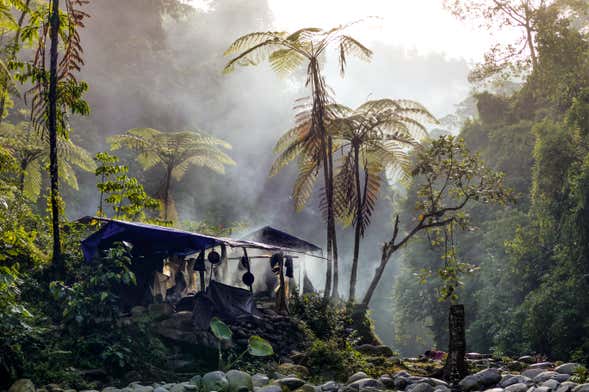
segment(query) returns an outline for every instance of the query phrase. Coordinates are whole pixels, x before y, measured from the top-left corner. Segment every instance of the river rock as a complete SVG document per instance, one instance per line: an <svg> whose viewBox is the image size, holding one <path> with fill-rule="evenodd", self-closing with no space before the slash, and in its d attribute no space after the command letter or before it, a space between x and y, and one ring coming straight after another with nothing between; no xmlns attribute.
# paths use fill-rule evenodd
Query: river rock
<svg viewBox="0 0 589 392"><path fill-rule="evenodd" d="M510 386L515 384L520 383L527 385L531 383L532 380L528 377L521 375L507 375L505 376L504 376L499 384L501 387L506 388Z"/></svg>
<svg viewBox="0 0 589 392"><path fill-rule="evenodd" d="M570 392L579 384L577 384L573 382L567 381L562 383L561 383L556 392Z"/></svg>
<svg viewBox="0 0 589 392"><path fill-rule="evenodd" d="M155 388L153 392L168 392L168 390L167 389L162 387L163 386L159 386Z"/></svg>
<svg viewBox="0 0 589 392"><path fill-rule="evenodd" d="M493 388L485 390L485 392L504 392L504 389L502 388Z"/></svg>
<svg viewBox="0 0 589 392"><path fill-rule="evenodd" d="M581 384L577 386L573 389L573 392L589 392L589 383L584 383L586 384Z"/></svg>
<svg viewBox="0 0 589 392"><path fill-rule="evenodd" d="M522 356L518 358L518 361L521 362L529 364L533 364L535 361L535 360L532 356L526 355L527 356Z"/></svg>
<svg viewBox="0 0 589 392"><path fill-rule="evenodd" d="M541 385L541 386L550 388L553 391L555 391L558 387L560 384L557 380L553 379L551 379L544 381Z"/></svg>
<svg viewBox="0 0 589 392"><path fill-rule="evenodd" d="M526 392L528 388L528 386L524 383L516 383L510 385L505 388L505 392Z"/></svg>
<svg viewBox="0 0 589 392"><path fill-rule="evenodd" d="M257 373L252 376L252 382L255 387L262 387L269 384L269 377L264 374Z"/></svg>
<svg viewBox="0 0 589 392"><path fill-rule="evenodd" d="M544 369L540 369L536 368L537 369L530 368L520 373L524 376L534 379L536 376L545 371Z"/></svg>
<svg viewBox="0 0 589 392"><path fill-rule="evenodd" d="M8 392L35 392L35 386L31 380L29 379L19 379L12 384L9 389Z"/></svg>
<svg viewBox="0 0 589 392"><path fill-rule="evenodd" d="M294 375L297 377L305 378L309 376L309 370L305 366L293 364L291 363L283 363L278 366L278 372L289 375Z"/></svg>
<svg viewBox="0 0 589 392"><path fill-rule="evenodd" d="M383 384L377 380L372 378L366 378L360 379L346 385L354 389L363 389L372 388L380 390L384 390L385 388Z"/></svg>
<svg viewBox="0 0 589 392"><path fill-rule="evenodd" d="M277 382L277 383L287 388L291 391L293 391L301 387L305 384L305 381L296 377L286 377L275 381Z"/></svg>
<svg viewBox="0 0 589 392"><path fill-rule="evenodd" d="M271 384L262 387L257 391L260 392L283 392L282 388L280 385L276 384Z"/></svg>
<svg viewBox="0 0 589 392"><path fill-rule="evenodd" d="M325 392L334 392L339 390L340 386L339 384L334 381L329 381L321 385L320 386L321 390Z"/></svg>
<svg viewBox="0 0 589 392"><path fill-rule="evenodd" d="M565 363L555 368L554 370L559 373L571 375L574 374L575 370L581 365L577 363Z"/></svg>
<svg viewBox="0 0 589 392"><path fill-rule="evenodd" d="M394 378L394 388L392 389L400 390L404 390L408 384L408 377L400 376Z"/></svg>
<svg viewBox="0 0 589 392"><path fill-rule="evenodd" d="M468 376L459 382L459 386L461 387L463 391L468 391L476 389L484 390L485 388L492 387L501 381L501 375L498 369L490 368Z"/></svg>
<svg viewBox="0 0 589 392"><path fill-rule="evenodd" d="M253 384L252 377L247 373L242 371L236 370L230 370L225 375L229 383L229 392L249 392L253 391Z"/></svg>
<svg viewBox="0 0 589 392"><path fill-rule="evenodd" d="M425 382L421 382L419 383L411 384L406 388L406 392L432 392L434 391L434 387L430 384Z"/></svg>
<svg viewBox="0 0 589 392"><path fill-rule="evenodd" d="M553 366L555 365L551 362L541 362L539 363L532 364L528 367L531 369L547 369L555 367Z"/></svg>
<svg viewBox="0 0 589 392"><path fill-rule="evenodd" d="M355 373L351 376L350 376L346 382L346 384L350 384L358 380L368 378L368 375L364 372L360 371Z"/></svg>
<svg viewBox="0 0 589 392"><path fill-rule="evenodd" d="M190 379L189 383L197 387L197 389L200 389L202 384L202 377L199 375L195 375Z"/></svg>
<svg viewBox="0 0 589 392"><path fill-rule="evenodd" d="M202 381L202 385L204 392L213 392L211 391L220 392L227 392L229 387L229 382L225 375L222 371L214 371L208 373L203 376Z"/></svg>
<svg viewBox="0 0 589 392"><path fill-rule="evenodd" d="M552 371L544 371L533 378L534 383L541 383L547 380L554 378L559 375L559 373Z"/></svg>
<svg viewBox="0 0 589 392"><path fill-rule="evenodd" d="M389 376L387 375L382 375L378 380L388 389L395 389L395 380Z"/></svg>

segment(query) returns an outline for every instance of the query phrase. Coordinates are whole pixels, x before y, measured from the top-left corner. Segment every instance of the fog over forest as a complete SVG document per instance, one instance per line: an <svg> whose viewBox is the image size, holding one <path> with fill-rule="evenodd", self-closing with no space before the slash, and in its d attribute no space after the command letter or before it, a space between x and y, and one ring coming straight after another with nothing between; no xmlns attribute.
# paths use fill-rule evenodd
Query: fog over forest
<svg viewBox="0 0 589 392"><path fill-rule="evenodd" d="M293 125L296 100L308 96L308 90L304 87L305 75L282 77L275 74L266 63L223 76L222 69L227 60L222 53L234 39L250 31L279 30L265 0L226 0L215 2L208 12L198 10L177 20L167 15L160 24L157 7L145 7L142 0L102 0L89 5L91 17L82 33L86 64L80 76L92 86L87 96L93 113L77 125L75 137L91 152L106 150L105 137L137 127L150 127L162 130L199 129L226 140L233 145L231 155L238 165L228 168L226 176L212 176L205 170L195 169L175 186L177 208L181 219L212 219L213 223L247 222L252 227L272 225L309 239L323 239L323 229L318 220L317 200L299 214L295 213L290 196L295 172L271 178L267 175L274 157L272 150L279 136ZM351 59L345 79L340 77L334 52L326 67L327 82L341 103L354 107L366 100L386 97L417 100L439 118L454 113L457 104L467 98L470 90L467 78L469 68L466 60L447 58L443 53L419 54L414 49L369 42L363 42L375 53L371 63ZM366 262L362 263L359 277L371 274L380 252L380 244L389 237L392 227L390 202L382 198L361 250ZM77 198L68 203L68 214L73 217L95 213L98 200L89 192L88 198ZM341 232L341 250L344 275L349 267L354 230L348 229ZM385 316L377 324L383 339L389 340L390 318ZM379 295L387 315L392 311L386 300L390 293L390 286L384 284ZM88 175L82 189L93 189L94 176ZM363 291L368 282L361 279L358 290ZM344 281L340 291L348 291ZM156 186L147 180L146 187ZM394 264L389 267L392 278Z"/></svg>

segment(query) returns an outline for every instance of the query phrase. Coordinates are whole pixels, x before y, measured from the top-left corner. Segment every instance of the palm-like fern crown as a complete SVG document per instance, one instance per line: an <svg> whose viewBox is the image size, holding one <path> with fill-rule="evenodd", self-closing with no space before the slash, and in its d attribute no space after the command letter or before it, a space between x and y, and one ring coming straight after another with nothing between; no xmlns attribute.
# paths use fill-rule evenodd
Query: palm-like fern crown
<svg viewBox="0 0 589 392"><path fill-rule="evenodd" d="M245 66L256 65L263 61L268 60L275 71L283 74L292 72L304 64L316 61L325 51L329 46L336 45L338 52L340 73L344 73L348 56L355 56L365 60L370 60L372 52L345 32L361 21L357 21L345 25L341 25L328 30L314 27L303 28L290 34L285 32L256 32L244 35L231 44L224 55L237 55L229 61L224 70L226 72L232 72L236 65Z"/></svg>
<svg viewBox="0 0 589 392"><path fill-rule="evenodd" d="M125 147L138 152L137 160L145 170L161 165L170 171L170 175L177 180L181 180L191 165L205 167L219 173L224 173L225 166L236 164L222 149L231 149L231 145L223 140L194 131L170 132L163 132L150 128L136 128L128 131L124 134L111 137L109 141L113 150Z"/></svg>
<svg viewBox="0 0 589 392"><path fill-rule="evenodd" d="M0 144L10 151L24 171L24 178L23 191L26 197L34 201L38 199L42 184L42 174L49 161L49 141L46 133L39 133L31 123L23 121L15 125L4 123L0 128ZM60 159L59 171L60 177L66 184L76 190L80 189L74 167L89 172L95 171L95 163L88 151L74 143L70 140L60 135L57 142L57 148Z"/></svg>

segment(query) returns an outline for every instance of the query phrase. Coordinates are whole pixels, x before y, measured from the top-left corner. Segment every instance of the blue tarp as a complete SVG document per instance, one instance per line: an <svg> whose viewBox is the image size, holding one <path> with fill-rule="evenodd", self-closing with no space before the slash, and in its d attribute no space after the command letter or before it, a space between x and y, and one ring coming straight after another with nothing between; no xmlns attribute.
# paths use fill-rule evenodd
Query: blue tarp
<svg viewBox="0 0 589 392"><path fill-rule="evenodd" d="M228 244L226 239L203 235L166 227L141 223L135 223L112 220L106 220L106 224L98 231L82 241L82 249L86 260L90 262L98 253L99 249L107 248L115 242L120 241L128 242L137 247L145 254L160 254L169 255L173 254L186 255L195 253L222 244Z"/></svg>

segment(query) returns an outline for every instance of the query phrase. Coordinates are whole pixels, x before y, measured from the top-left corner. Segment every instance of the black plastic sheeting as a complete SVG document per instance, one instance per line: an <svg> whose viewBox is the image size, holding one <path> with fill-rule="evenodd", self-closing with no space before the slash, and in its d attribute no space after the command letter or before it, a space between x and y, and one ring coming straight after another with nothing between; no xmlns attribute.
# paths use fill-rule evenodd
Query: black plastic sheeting
<svg viewBox="0 0 589 392"><path fill-rule="evenodd" d="M204 294L202 293L195 295L194 299L193 318L193 324L197 330L208 330L212 317L218 317L225 321L229 321L256 316L258 313L252 293L244 289L223 284L216 281L211 281Z"/></svg>
<svg viewBox="0 0 589 392"><path fill-rule="evenodd" d="M322 249L316 245L280 230L269 226L266 226L258 230L248 234L241 239L245 240L249 240L271 245L293 249L305 252L317 252L321 253Z"/></svg>

